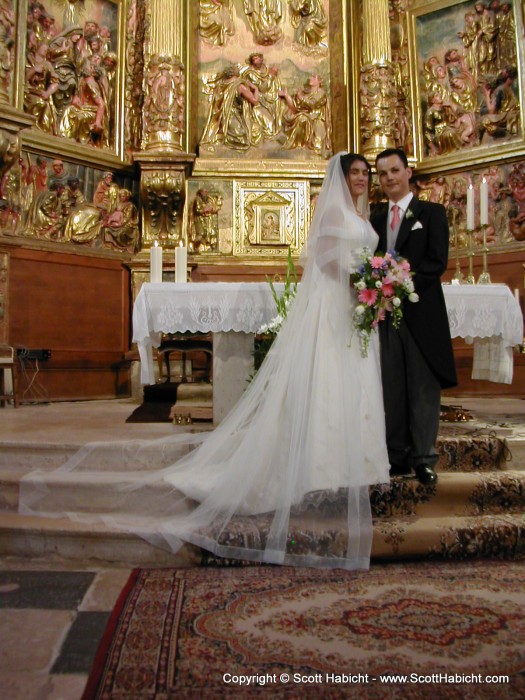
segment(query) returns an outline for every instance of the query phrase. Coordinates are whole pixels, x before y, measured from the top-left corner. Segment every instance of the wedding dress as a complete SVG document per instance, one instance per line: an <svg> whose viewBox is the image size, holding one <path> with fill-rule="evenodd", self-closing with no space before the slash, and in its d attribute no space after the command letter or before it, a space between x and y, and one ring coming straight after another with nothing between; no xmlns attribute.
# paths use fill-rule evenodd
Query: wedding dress
<svg viewBox="0 0 525 700"><path fill-rule="evenodd" d="M378 238L368 221L357 214L344 179L339 154L331 159L315 210L305 254L302 281L288 315L263 364L235 407L215 430L205 435L176 435L156 441L86 445L61 468L50 473L33 472L21 482L21 512L103 522L111 527L136 533L152 543L175 551L186 541L222 556L272 563L319 567L368 568L373 533L368 486L389 481L377 333L372 336L367 358L361 356L359 340L352 327L352 314L356 304L355 291L349 287L349 272L358 265L358 252L364 245L374 249Z"/></svg>

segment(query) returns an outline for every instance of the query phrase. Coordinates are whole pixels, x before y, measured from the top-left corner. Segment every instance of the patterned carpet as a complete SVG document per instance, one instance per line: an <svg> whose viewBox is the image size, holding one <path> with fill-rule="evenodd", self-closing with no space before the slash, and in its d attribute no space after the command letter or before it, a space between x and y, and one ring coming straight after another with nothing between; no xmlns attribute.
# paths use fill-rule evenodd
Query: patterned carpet
<svg viewBox="0 0 525 700"><path fill-rule="evenodd" d="M83 699L144 700L290 697L294 698L447 699L518 699L525 697L525 612L523 604L525 562L474 561L466 562L373 565L369 573L258 566L251 567L136 570L121 595L98 653Z"/></svg>

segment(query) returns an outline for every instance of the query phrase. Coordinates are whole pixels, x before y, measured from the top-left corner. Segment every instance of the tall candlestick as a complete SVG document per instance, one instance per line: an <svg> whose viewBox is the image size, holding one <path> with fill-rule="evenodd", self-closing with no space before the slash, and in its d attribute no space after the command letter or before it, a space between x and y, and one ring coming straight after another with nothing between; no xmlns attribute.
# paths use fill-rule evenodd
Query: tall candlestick
<svg viewBox="0 0 525 700"><path fill-rule="evenodd" d="M154 283L158 283L162 282L162 265L163 249L159 246L156 240L154 244L150 249L150 282Z"/></svg>
<svg viewBox="0 0 525 700"><path fill-rule="evenodd" d="M182 240L179 246L175 248L175 283L183 283L187 282L187 248L183 246Z"/></svg>
<svg viewBox="0 0 525 700"><path fill-rule="evenodd" d="M471 231L474 229L474 190L471 182L467 191L467 229Z"/></svg>
<svg viewBox="0 0 525 700"><path fill-rule="evenodd" d="M480 226L484 226L488 225L488 184L485 178L483 178L480 188Z"/></svg>

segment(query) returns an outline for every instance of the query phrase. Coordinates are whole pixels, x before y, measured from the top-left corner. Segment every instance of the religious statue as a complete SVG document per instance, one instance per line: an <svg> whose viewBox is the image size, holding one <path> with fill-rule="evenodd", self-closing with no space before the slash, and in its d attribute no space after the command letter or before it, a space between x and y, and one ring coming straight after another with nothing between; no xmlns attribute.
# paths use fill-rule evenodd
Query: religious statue
<svg viewBox="0 0 525 700"><path fill-rule="evenodd" d="M26 68L25 81L24 106L26 112L36 117L35 127L54 135L58 135L58 125L56 109L52 98L59 88L59 77L51 64L47 59L48 44L41 42L37 46L30 65Z"/></svg>
<svg viewBox="0 0 525 700"><path fill-rule="evenodd" d="M507 2L502 4L499 12L497 16L498 22L498 50L499 62L501 69L510 66L516 66L517 57L516 54L516 27L511 4Z"/></svg>
<svg viewBox="0 0 525 700"><path fill-rule="evenodd" d="M480 127L482 144L488 138L500 138L518 135L520 123L520 106L514 91L514 82L518 75L517 69L512 67L503 71L496 79L485 80L482 88L485 100L481 108Z"/></svg>
<svg viewBox="0 0 525 700"><path fill-rule="evenodd" d="M233 14L233 7L232 0L200 0L200 21L199 28L201 36L209 43L216 46L223 46L226 41L226 37L234 35Z"/></svg>
<svg viewBox="0 0 525 700"><path fill-rule="evenodd" d="M243 3L246 17L256 43L263 45L269 45L274 44L282 38L283 33L280 24L283 14L281 0L244 0Z"/></svg>
<svg viewBox="0 0 525 700"><path fill-rule="evenodd" d="M114 181L114 175L110 170L103 173L102 179L98 183L93 198L93 204L100 209L110 214L116 209L118 201L119 186Z"/></svg>
<svg viewBox="0 0 525 700"><path fill-rule="evenodd" d="M0 101L8 102L9 96L9 90L13 66L13 57L12 52L15 42L15 17L13 9L13 3L8 0L0 0Z"/></svg>
<svg viewBox="0 0 525 700"><path fill-rule="evenodd" d="M99 82L102 72L95 64L86 61L83 66L78 91L73 97L70 104L64 111L60 124L60 133L81 143L101 147L108 145L108 116L105 102Z"/></svg>
<svg viewBox="0 0 525 700"><path fill-rule="evenodd" d="M197 192L192 207L192 212L193 226L190 232L189 251L199 253L210 251L214 251L218 249L219 236L219 227L218 214L223 204L223 200L221 194L215 191L210 191L205 188L200 188Z"/></svg>
<svg viewBox="0 0 525 700"><path fill-rule="evenodd" d="M477 45L477 59L479 72L483 76L497 72L498 66L497 47L498 25L495 14L488 6L481 2L475 4L476 21L478 34Z"/></svg>
<svg viewBox="0 0 525 700"><path fill-rule="evenodd" d="M82 244L92 242L100 236L102 230L103 218L103 211L94 204L88 202L84 202L78 204L67 216L64 229L62 236L62 240L66 242L72 242Z"/></svg>
<svg viewBox="0 0 525 700"><path fill-rule="evenodd" d="M431 155L442 155L453 152L461 148L462 143L456 131L456 118L450 104L444 104L442 96L440 92L434 92L429 97L429 105L425 113L423 128L425 142Z"/></svg>
<svg viewBox="0 0 525 700"><path fill-rule="evenodd" d="M85 198L80 188L80 180L76 177L68 177L66 180L66 185L62 197L64 209L68 214L73 210L85 203Z"/></svg>
<svg viewBox="0 0 525 700"><path fill-rule="evenodd" d="M210 80L208 85L214 85L208 118L200 144L211 150L219 144L238 150L247 150L250 146L250 129L248 121L248 105L255 106L259 99L259 90L247 80L240 76L238 66L229 66L214 80Z"/></svg>
<svg viewBox="0 0 525 700"><path fill-rule="evenodd" d="M55 93L53 99L57 112L60 118L65 109L70 103L77 90L78 80L82 65L87 56L86 44L83 38L83 31L81 25L73 25L56 35L50 43L47 54L48 59L53 66L59 82L59 88Z"/></svg>
<svg viewBox="0 0 525 700"><path fill-rule="evenodd" d="M465 21L465 25L463 31L458 32L458 36L462 41L464 49L464 54L467 67L470 72L476 81L478 77L478 29L476 21L476 14L473 12L467 12L464 17Z"/></svg>
<svg viewBox="0 0 525 700"><path fill-rule="evenodd" d="M291 23L295 30L295 40L303 49L307 54L326 53L327 49L327 36L328 20L324 10L322 0L289 0L290 18Z"/></svg>
<svg viewBox="0 0 525 700"><path fill-rule="evenodd" d="M273 138L281 131L281 118L282 112L279 94L281 83L278 77L278 70L276 66L268 67L265 63L263 53L251 53L247 60L247 65L243 66L240 71L241 77L248 81L250 85L255 86L259 92L256 102L251 102L247 110L247 117L249 124L250 142L253 147L262 142Z"/></svg>
<svg viewBox="0 0 525 700"><path fill-rule="evenodd" d="M60 235L61 230L64 218L64 214L62 198L64 188L62 184L55 182L50 185L48 190L38 193L33 200L28 215L28 228L31 234L38 238L57 239Z"/></svg>
<svg viewBox="0 0 525 700"><path fill-rule="evenodd" d="M514 205L509 212L509 229L515 241L525 241L525 163L516 163L509 174L508 179L508 184L514 200Z"/></svg>
<svg viewBox="0 0 525 700"><path fill-rule="evenodd" d="M119 191L117 208L103 220L105 240L111 244L121 249L126 249L134 253L138 251L139 233L138 225L139 219L138 211L135 205L131 200L131 190L122 187Z"/></svg>
<svg viewBox="0 0 525 700"><path fill-rule="evenodd" d="M467 145L474 144L477 140L477 128L476 121L477 99L477 93L475 87L462 75L458 75L450 79L451 90L450 94L451 106L456 116L456 130L462 142Z"/></svg>
<svg viewBox="0 0 525 700"><path fill-rule="evenodd" d="M286 136L284 147L288 149L303 148L309 149L316 155L326 157L331 151L331 120L329 102L320 77L313 74L306 82L304 86L298 90L293 97L289 93L287 87L280 91L280 95L283 99L287 108L283 116L284 131Z"/></svg>

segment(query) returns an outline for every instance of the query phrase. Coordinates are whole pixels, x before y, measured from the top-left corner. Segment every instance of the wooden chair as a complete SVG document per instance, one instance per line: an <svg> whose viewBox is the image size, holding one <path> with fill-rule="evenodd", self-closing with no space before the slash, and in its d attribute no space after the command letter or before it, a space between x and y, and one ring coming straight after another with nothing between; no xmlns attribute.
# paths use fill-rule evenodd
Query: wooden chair
<svg viewBox="0 0 525 700"><path fill-rule="evenodd" d="M179 355L181 363L181 375L175 380L182 383L193 382L197 378L206 381L212 381L212 366L213 344L210 338L206 335L201 338L197 336L185 337L181 335L166 335L157 349L157 360L159 364L160 375L162 376L162 363L164 362L166 370L167 382L171 382L171 365L170 363L172 354ZM204 356L204 368L200 370L193 368L196 358L199 353ZM190 374L187 373L186 360L192 360L192 370Z"/></svg>
<svg viewBox="0 0 525 700"><path fill-rule="evenodd" d="M0 406L4 407L8 401L13 401L15 409L19 406L18 383L18 368L16 355L13 347L4 345L0 345ZM11 383L10 383L11 393L7 393L8 385L6 378L6 372L10 372Z"/></svg>

